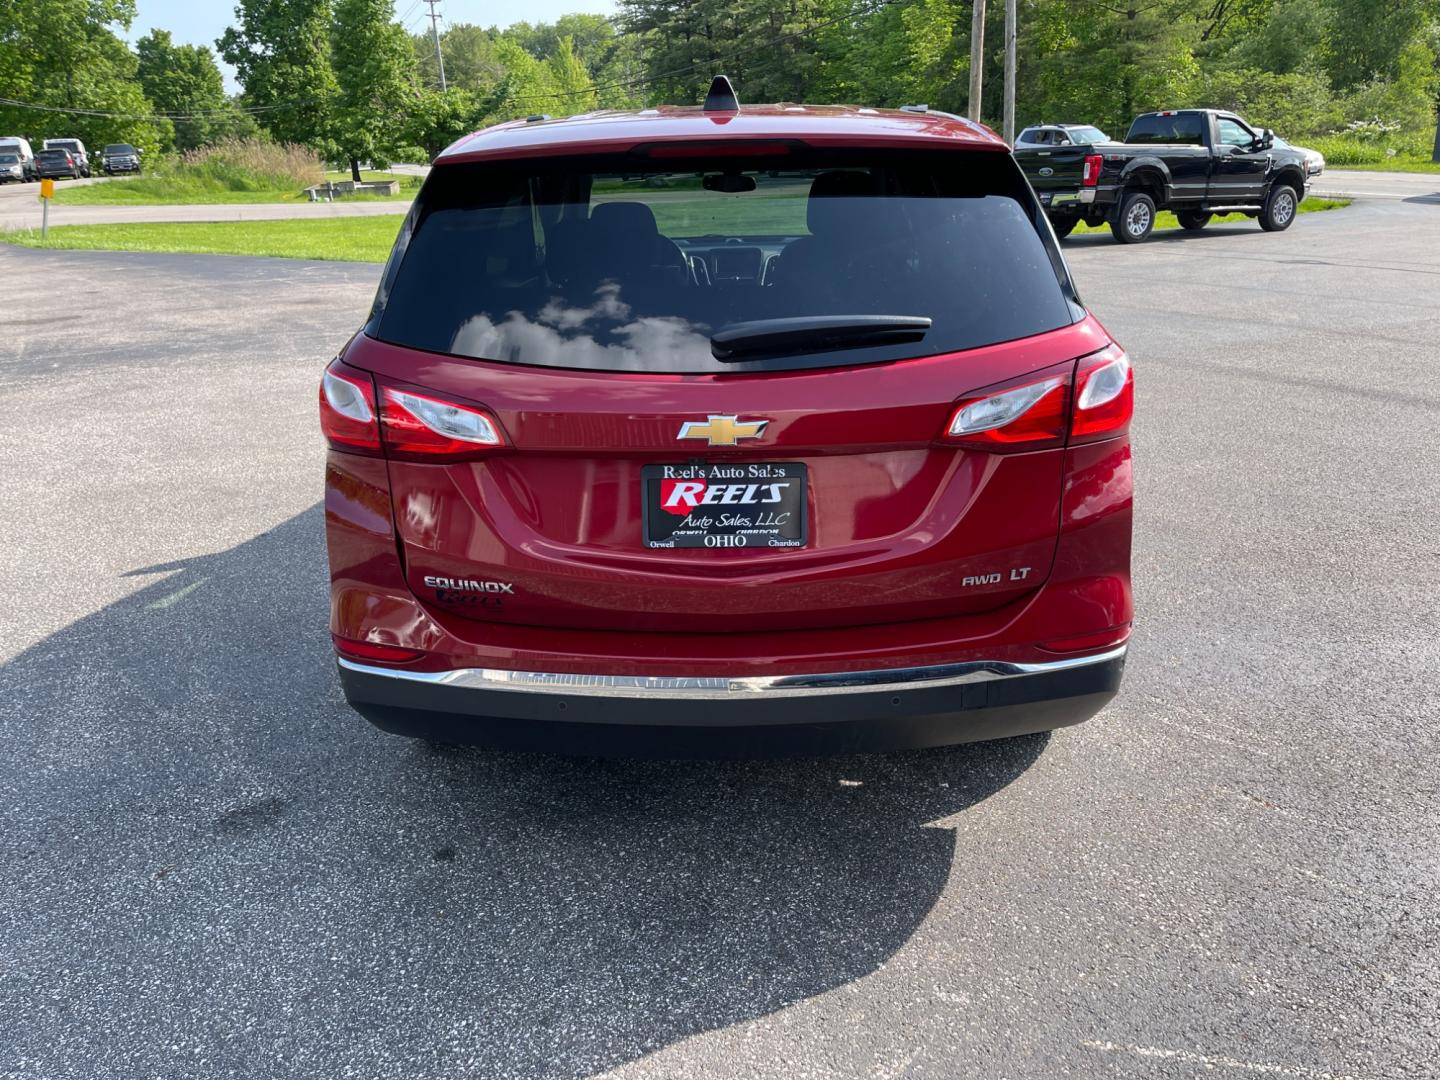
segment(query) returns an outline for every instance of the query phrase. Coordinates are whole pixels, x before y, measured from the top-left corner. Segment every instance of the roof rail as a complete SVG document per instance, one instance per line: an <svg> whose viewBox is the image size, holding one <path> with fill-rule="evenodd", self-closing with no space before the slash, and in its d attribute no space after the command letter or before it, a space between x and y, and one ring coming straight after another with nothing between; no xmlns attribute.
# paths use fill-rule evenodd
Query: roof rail
<svg viewBox="0 0 1440 1080"><path fill-rule="evenodd" d="M525 119L527 123L531 123L549 120L553 118L548 114L530 114Z"/></svg>
<svg viewBox="0 0 1440 1080"><path fill-rule="evenodd" d="M907 104L900 106L900 111L914 113L924 114L929 112L929 108L928 104Z"/></svg>

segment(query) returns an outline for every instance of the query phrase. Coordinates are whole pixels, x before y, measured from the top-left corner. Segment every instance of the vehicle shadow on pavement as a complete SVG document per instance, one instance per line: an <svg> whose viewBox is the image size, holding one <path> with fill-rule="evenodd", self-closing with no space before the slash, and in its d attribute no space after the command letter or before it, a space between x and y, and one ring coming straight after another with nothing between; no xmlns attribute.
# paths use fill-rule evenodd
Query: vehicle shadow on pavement
<svg viewBox="0 0 1440 1080"><path fill-rule="evenodd" d="M1097 232L1073 233L1061 241L1061 247L1080 249L1099 246L1119 249L1131 246L1142 248L1159 244L1202 242L1208 240L1231 238L1238 234L1265 235L1255 222L1251 221L1212 223L1199 231L1189 231L1178 228L1168 228L1153 232L1148 239L1137 245L1123 245L1116 242L1108 228Z"/></svg>
<svg viewBox="0 0 1440 1080"><path fill-rule="evenodd" d="M0 879L0 936L9 951L0 997L15 1057L43 1075L584 1076L619 1066L688 1036L762 1016L869 975L907 945L952 875L953 830L945 820L1002 789L1038 759L1047 736L896 755L743 762L600 761L431 747L379 733L343 706L327 638L323 520L318 506L229 551L135 572L164 575L135 594L63 629L0 668L0 729L7 745L0 854L15 872Z"/></svg>

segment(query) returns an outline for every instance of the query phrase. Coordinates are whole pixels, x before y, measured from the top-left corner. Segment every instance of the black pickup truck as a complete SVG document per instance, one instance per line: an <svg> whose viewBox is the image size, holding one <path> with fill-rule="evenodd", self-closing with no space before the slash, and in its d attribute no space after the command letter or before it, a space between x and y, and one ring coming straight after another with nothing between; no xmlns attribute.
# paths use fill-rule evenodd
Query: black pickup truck
<svg viewBox="0 0 1440 1080"><path fill-rule="evenodd" d="M1239 212L1258 219L1263 230L1279 231L1290 227L1310 182L1304 152L1276 145L1269 129L1257 130L1232 113L1212 110L1181 110L1145 113L1134 120L1124 141L1072 146L1028 146L1016 148L1015 156L1047 211L1058 237L1067 235L1080 220L1092 225L1108 223L1117 242L1138 243L1150 237L1157 210L1172 209L1186 230L1201 230L1214 214Z"/></svg>

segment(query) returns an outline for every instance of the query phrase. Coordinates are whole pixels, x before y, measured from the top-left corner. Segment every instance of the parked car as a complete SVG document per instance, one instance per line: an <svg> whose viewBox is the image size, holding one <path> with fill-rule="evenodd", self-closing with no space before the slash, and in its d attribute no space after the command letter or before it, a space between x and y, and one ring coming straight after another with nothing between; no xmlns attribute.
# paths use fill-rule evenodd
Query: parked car
<svg viewBox="0 0 1440 1080"><path fill-rule="evenodd" d="M75 159L82 176L87 178L92 174L87 151L82 141L76 138L44 139L43 149L64 149L69 151Z"/></svg>
<svg viewBox="0 0 1440 1080"><path fill-rule="evenodd" d="M1042 124L1023 129L1015 142L1016 149L1044 146L1092 145L1111 141L1103 131L1091 125L1067 124Z"/></svg>
<svg viewBox="0 0 1440 1080"><path fill-rule="evenodd" d="M1131 620L1130 360L1080 300L1036 199L1004 143L986 128L946 114L837 107L739 106L722 79L703 109L507 122L458 141L437 158L387 262L368 321L322 374L318 407L329 447L325 496L333 639L349 704L384 730L441 741L610 753L754 754L793 747L846 750L955 743L1051 729L1093 716L1118 690ZM650 189L645 175L689 174L692 185Z"/></svg>
<svg viewBox="0 0 1440 1080"><path fill-rule="evenodd" d="M19 157L23 175L23 179L32 181L38 179L37 171L33 152L28 141L22 137L0 137L0 152L7 153L14 153Z"/></svg>
<svg viewBox="0 0 1440 1080"><path fill-rule="evenodd" d="M69 150L59 149L42 149L36 156L37 173L40 178L67 178L77 179L81 177L80 167L74 156Z"/></svg>
<svg viewBox="0 0 1440 1080"><path fill-rule="evenodd" d="M102 149L101 160L102 171L107 175L114 175L118 173L141 173L140 151L130 144L108 144Z"/></svg>
<svg viewBox="0 0 1440 1080"><path fill-rule="evenodd" d="M23 182L30 179L28 171L18 152L5 148L0 148L0 183L17 182Z"/></svg>
<svg viewBox="0 0 1440 1080"><path fill-rule="evenodd" d="M1306 161L1307 174L1312 178L1322 173L1325 166L1325 159L1322 153L1316 150L1297 146L1277 136L1273 136L1274 145L1282 149L1292 149L1304 156Z"/></svg>
<svg viewBox="0 0 1440 1080"><path fill-rule="evenodd" d="M1267 232L1289 228L1308 189L1309 173L1303 152L1277 145L1269 129L1256 129L1234 114L1209 109L1144 113L1133 122L1124 142L1068 147L1033 147L1016 151L1016 158L1047 209L1057 235L1064 237L1082 220L1093 226L1108 222L1116 241L1133 244L1149 238L1158 209L1173 209L1184 229L1201 230L1214 214L1239 212L1255 218Z"/></svg>

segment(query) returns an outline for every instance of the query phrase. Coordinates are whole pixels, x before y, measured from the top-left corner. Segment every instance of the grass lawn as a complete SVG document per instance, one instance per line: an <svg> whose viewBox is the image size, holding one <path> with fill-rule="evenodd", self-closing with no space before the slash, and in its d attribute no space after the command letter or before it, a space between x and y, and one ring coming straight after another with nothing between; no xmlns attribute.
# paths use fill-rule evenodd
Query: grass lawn
<svg viewBox="0 0 1440 1080"><path fill-rule="evenodd" d="M1434 162L1424 159L1396 158L1380 162L1349 165L1327 164L1326 171L1360 171L1393 172L1428 173L1440 174L1440 162Z"/></svg>
<svg viewBox="0 0 1440 1080"><path fill-rule="evenodd" d="M142 175L138 177L118 177L94 184L71 186L57 182L55 202L62 205L136 205L306 202L308 197L299 189L269 190L232 190L201 186L166 177ZM407 201L414 197L420 178L393 174L362 171L364 179L396 179L402 184L397 196L364 195L347 197L363 201L386 200ZM337 181L350 179L348 172L326 173L326 179Z"/></svg>
<svg viewBox="0 0 1440 1080"><path fill-rule="evenodd" d="M48 240L42 244L38 230L0 231L0 241L27 246L54 249L111 250L170 253L182 252L281 257L322 260L384 262L394 242L404 215L384 215L358 217L206 223L151 223L63 226L50 228Z"/></svg>
<svg viewBox="0 0 1440 1080"><path fill-rule="evenodd" d="M404 216L389 214L363 217L203 223L152 223L58 226L50 229L47 242L41 242L38 230L0 231L0 242L53 249L226 254L325 260L384 262L391 248ZM701 221L688 221L697 204L686 199L669 205L657 199L654 207L663 230L673 235L695 235L682 229L685 224L699 231L725 217L734 203L729 198L707 205ZM750 207L744 218L753 230L759 210L775 207L774 221L761 223L777 232L803 232L801 225L793 220L796 200L778 198ZM1350 205L1346 200L1311 199L1302 202L1301 212L1328 210ZM1156 229L1179 227L1172 213L1159 214ZM1243 214L1218 219L1224 221L1245 221ZM1076 227L1075 233L1098 231L1082 224Z"/></svg>
<svg viewBox="0 0 1440 1080"><path fill-rule="evenodd" d="M1350 205L1350 200L1342 200L1315 198L1307 198L1300 203L1299 212L1304 213L1318 212L1342 208ZM1156 216L1155 231L1180 228L1176 215L1168 211L1161 211ZM1239 213L1213 217L1209 225L1226 223L1254 221ZM1071 235L1109 231L1109 225L1090 226L1082 222L1077 225Z"/></svg>

